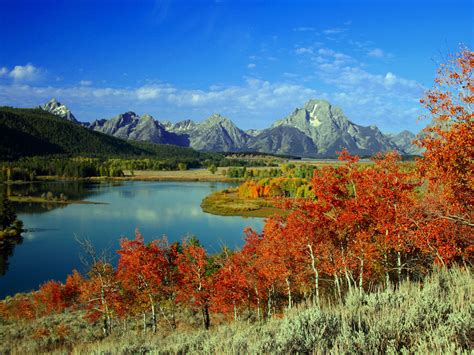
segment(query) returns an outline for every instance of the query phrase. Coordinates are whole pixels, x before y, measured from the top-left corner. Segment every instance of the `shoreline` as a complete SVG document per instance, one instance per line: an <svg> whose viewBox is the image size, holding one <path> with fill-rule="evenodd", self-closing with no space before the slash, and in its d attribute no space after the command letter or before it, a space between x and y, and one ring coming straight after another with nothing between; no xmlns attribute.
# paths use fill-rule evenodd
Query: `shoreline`
<svg viewBox="0 0 474 355"><path fill-rule="evenodd" d="M78 200L48 200L44 198L31 196L9 196L8 198L11 202L20 203L37 203L60 204L66 204L64 205L73 204L85 204L102 205L106 205L110 203L96 201Z"/></svg>
<svg viewBox="0 0 474 355"><path fill-rule="evenodd" d="M145 170L135 171L134 176L128 171L124 171L126 176L120 177L99 177L99 176L79 178L72 178L56 176L37 176L36 180L41 182L48 181L88 181L92 182L111 181L183 181L222 182L237 182L240 180L235 178L230 178L222 174L222 167L219 171L213 174L206 169L196 169L179 171Z"/></svg>
<svg viewBox="0 0 474 355"><path fill-rule="evenodd" d="M224 216L236 216L245 217L266 218L275 215L283 215L287 212L273 205L271 200L259 198L255 199L240 198L236 189L226 189L211 193L203 199L200 206L203 212L215 215Z"/></svg>

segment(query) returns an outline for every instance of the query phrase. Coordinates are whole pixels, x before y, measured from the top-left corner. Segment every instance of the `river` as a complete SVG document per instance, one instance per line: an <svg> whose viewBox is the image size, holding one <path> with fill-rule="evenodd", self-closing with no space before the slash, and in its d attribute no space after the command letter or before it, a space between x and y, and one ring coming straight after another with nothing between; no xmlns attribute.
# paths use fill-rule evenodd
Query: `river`
<svg viewBox="0 0 474 355"><path fill-rule="evenodd" d="M24 223L25 232L21 243L4 251L0 258L0 298L20 292L25 292L35 289L44 282L51 279L63 281L72 270L76 269L83 273L86 271L80 257L82 250L75 238L88 238L93 244L97 251L106 251L116 263L120 237L133 238L137 227L148 242L166 235L170 242L179 241L188 236L196 236L209 253L219 252L224 245L234 249L243 245L243 230L247 225L261 232L264 219L220 216L203 213L200 207L201 200L211 192L228 187L228 183L202 182L144 182L132 181L118 183L108 182L97 183L83 182L54 182L17 185L10 187L16 193L39 196L43 192L51 191L56 197L62 192L70 199L82 199L106 204L93 204L47 205L19 203L15 204L18 216Z"/></svg>

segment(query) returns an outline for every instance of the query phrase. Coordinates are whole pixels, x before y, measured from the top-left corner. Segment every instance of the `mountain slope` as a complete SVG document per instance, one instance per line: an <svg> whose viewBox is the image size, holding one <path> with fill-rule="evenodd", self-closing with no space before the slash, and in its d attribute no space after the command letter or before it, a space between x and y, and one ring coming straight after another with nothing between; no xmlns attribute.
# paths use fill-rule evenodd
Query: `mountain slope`
<svg viewBox="0 0 474 355"><path fill-rule="evenodd" d="M172 132L181 133L187 136L189 140L189 145L194 149L206 151L238 151L246 148L246 143L249 137L246 133L241 130L230 120L218 114L214 114L201 123L197 124L190 120L179 122L172 127Z"/></svg>
<svg viewBox="0 0 474 355"><path fill-rule="evenodd" d="M284 126L285 127L294 127L306 135L311 138L316 148L315 157L332 157L336 156L336 152L346 148L351 154L355 154L363 156L369 156L381 151L394 150L398 148L375 126L366 127L355 124L348 120L340 108L334 107L328 102L324 100L309 100L303 108L296 109L292 114L281 120L275 122L272 127ZM289 146L289 150L284 154L294 154Z"/></svg>
<svg viewBox="0 0 474 355"><path fill-rule="evenodd" d="M412 143L416 139L416 135L409 131L405 130L397 134L388 134L387 137L398 147L403 150L406 154L411 155L420 155L423 153L424 149Z"/></svg>
<svg viewBox="0 0 474 355"><path fill-rule="evenodd" d="M174 124L168 121L165 124L166 129L172 132L179 134L188 134L197 128L199 126L194 121L190 120L184 120L178 122Z"/></svg>
<svg viewBox="0 0 474 355"><path fill-rule="evenodd" d="M181 156L193 156L202 154L191 149L174 146L167 146L130 142L107 135L99 132L95 132L78 124L71 122L40 109L21 109L5 107L0 107L0 159L13 159L24 156L56 154L83 155L131 156L146 155L151 156L164 155L168 157Z"/></svg>
<svg viewBox="0 0 474 355"><path fill-rule="evenodd" d="M317 149L312 140L302 132L294 127L279 126L267 129L255 136L250 138L247 144L247 149L262 152L286 155L289 151L293 155L303 157L311 157L315 156Z"/></svg>
<svg viewBox="0 0 474 355"><path fill-rule="evenodd" d="M108 120L98 120L93 122L89 127L90 129L114 136L118 138L161 144L189 145L186 138L167 131L165 127L151 116L146 114L141 117L133 112L126 112Z"/></svg>
<svg viewBox="0 0 474 355"><path fill-rule="evenodd" d="M167 121L162 123L156 120L151 116L146 114L141 117L133 112L126 112L108 120L98 120L93 122L89 127L90 129L125 139L141 141L164 144L173 144L192 148L203 151L237 151L245 149L249 135L242 131L230 120L218 114L214 114L204 121L200 123L196 123L191 120L186 120L173 124Z"/></svg>

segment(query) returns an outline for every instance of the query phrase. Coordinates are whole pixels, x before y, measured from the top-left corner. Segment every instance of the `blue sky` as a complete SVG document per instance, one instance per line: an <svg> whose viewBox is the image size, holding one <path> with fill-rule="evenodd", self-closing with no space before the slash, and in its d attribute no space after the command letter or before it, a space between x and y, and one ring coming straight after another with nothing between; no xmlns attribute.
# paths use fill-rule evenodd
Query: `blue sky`
<svg viewBox="0 0 474 355"><path fill-rule="evenodd" d="M422 111L418 101L424 90L432 85L437 66L450 51L456 51L461 43L472 49L474 14L473 1L328 1L155 1L29 0L0 0L0 105L32 107L43 103L53 96L70 107L76 117L84 121L111 117L130 109L140 114L148 112L158 119L176 121L189 118L200 121L216 112L226 115L242 128L262 128L285 116L311 98L324 98L343 109L350 120L363 125L377 124L384 132L396 132L406 129L417 131L426 123L416 121Z"/></svg>

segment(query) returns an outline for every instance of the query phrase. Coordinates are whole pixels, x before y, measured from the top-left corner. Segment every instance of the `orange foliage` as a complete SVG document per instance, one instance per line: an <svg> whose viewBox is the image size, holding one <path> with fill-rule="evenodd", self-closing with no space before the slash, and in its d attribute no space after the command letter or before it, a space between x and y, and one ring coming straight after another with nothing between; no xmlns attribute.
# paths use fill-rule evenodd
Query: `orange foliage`
<svg viewBox="0 0 474 355"><path fill-rule="evenodd" d="M66 307L63 296L63 286L59 283L55 281L48 281L40 287L39 291L34 295L35 303L40 306L36 308L41 315L47 315L53 313L58 313L64 310Z"/></svg>
<svg viewBox="0 0 474 355"><path fill-rule="evenodd" d="M464 49L440 67L434 88L428 91L421 101L429 111L433 121L424 131L425 135L417 143L427 149L423 157L416 162L421 176L428 181L425 199L420 202L420 212L417 217L419 228L418 235L421 245L426 251L436 255L436 260L442 265L461 258L465 262L472 259L474 250L474 236L472 232L473 223L474 181L474 115L471 106L474 102L474 81L472 75L474 64L474 52Z"/></svg>

